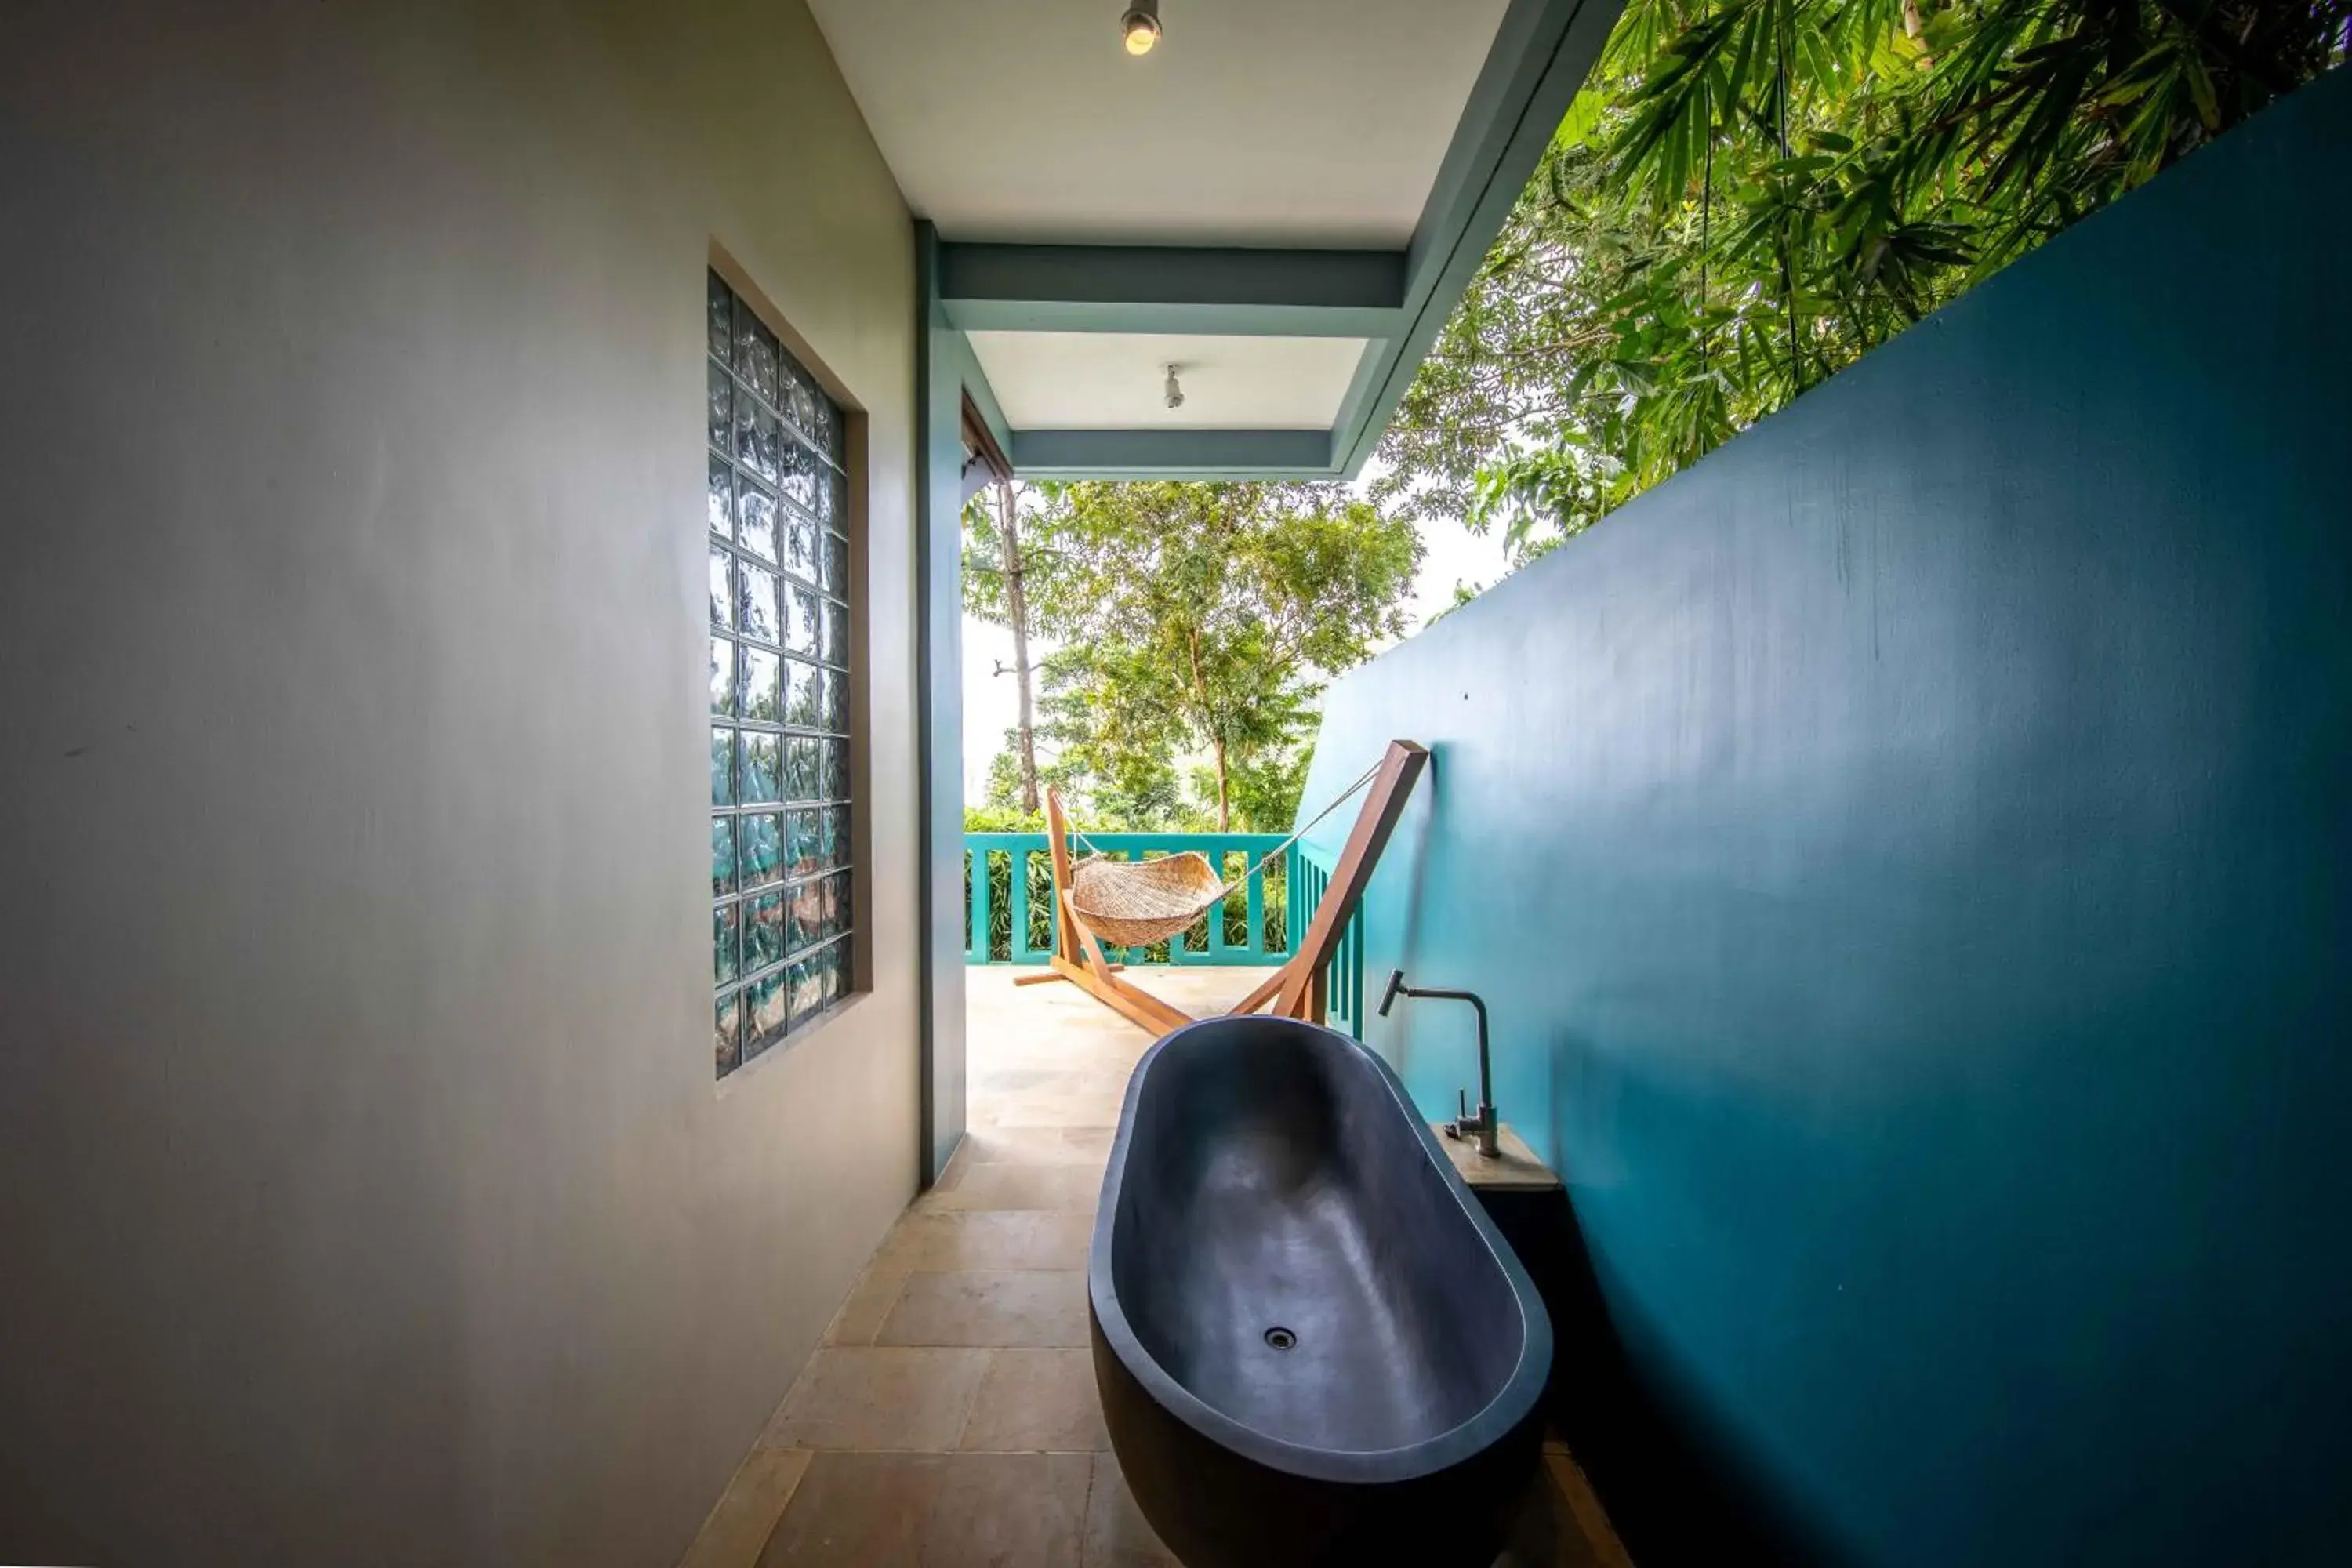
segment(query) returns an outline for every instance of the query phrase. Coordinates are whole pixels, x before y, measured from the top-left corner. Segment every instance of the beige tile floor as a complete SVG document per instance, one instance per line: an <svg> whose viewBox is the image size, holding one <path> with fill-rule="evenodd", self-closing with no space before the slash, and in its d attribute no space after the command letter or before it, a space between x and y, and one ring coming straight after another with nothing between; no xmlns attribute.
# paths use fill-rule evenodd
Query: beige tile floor
<svg viewBox="0 0 2352 1568"><path fill-rule="evenodd" d="M1174 1563L1134 1507L1108 1447L1089 1362L1084 1269L1094 1205L1128 1076L1150 1039L1068 984L1013 987L1009 969L969 971L969 1137L939 1185L913 1202L887 1236L685 1558L683 1568L783 1568L794 1564L938 1568L1136 1568ZM1626 1559L1570 1457L1549 1447L1544 1479L1502 1563L1518 1568L1622 1568ZM1207 1013L1239 999L1264 971L1207 969L1142 973L1138 980L1186 1011Z"/></svg>

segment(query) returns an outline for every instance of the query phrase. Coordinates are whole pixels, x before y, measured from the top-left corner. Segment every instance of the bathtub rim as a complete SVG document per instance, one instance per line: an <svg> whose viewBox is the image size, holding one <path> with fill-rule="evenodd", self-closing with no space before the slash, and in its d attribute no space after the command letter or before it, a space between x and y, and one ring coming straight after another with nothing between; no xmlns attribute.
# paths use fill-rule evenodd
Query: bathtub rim
<svg viewBox="0 0 2352 1568"><path fill-rule="evenodd" d="M1391 1067L1376 1053L1344 1033L1302 1020L1244 1015L1199 1020L1165 1035L1147 1050L1129 1077L1089 1241L1087 1290L1095 1324L1113 1353L1155 1402L1200 1436L1257 1464L1307 1479L1336 1483L1379 1484L1411 1480L1449 1470L1502 1441L1538 1410L1548 1385L1553 1345L1549 1317L1528 1273L1452 1163ZM1494 1396L1468 1419L1418 1443L1380 1451L1323 1448L1290 1442L1239 1422L1209 1405L1174 1378L1139 1342L1115 1294L1111 1266L1112 1237L1138 1100L1160 1057L1195 1033L1246 1022L1328 1037L1373 1068L1486 1249L1506 1276L1522 1322L1522 1345L1516 1366Z"/></svg>

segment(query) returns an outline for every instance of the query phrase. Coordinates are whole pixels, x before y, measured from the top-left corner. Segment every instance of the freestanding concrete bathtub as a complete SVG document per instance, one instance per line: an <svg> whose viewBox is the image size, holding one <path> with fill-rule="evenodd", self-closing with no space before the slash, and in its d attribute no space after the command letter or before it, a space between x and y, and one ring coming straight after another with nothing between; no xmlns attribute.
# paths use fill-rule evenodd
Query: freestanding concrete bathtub
<svg viewBox="0 0 2352 1568"><path fill-rule="evenodd" d="M1132 1077L1107 1173L1088 1261L1094 1364L1114 1450L1143 1515L1189 1568L1382 1563L1487 1565L1500 1549L1537 1464L1551 1331L1530 1280L1453 1169L1387 1065L1340 1033L1294 1020L1251 1016L1204 1021L1175 1031L1146 1053Z"/></svg>

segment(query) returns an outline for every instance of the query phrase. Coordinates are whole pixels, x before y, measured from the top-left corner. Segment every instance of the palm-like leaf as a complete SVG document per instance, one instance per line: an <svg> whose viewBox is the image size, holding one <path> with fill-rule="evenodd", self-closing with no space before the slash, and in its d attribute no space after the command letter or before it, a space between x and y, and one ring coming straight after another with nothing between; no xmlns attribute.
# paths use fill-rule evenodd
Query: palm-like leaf
<svg viewBox="0 0 2352 1568"><path fill-rule="evenodd" d="M1384 440L1384 494L1408 494L1528 548L1583 527L2064 227L2209 141L2340 58L2350 0L1631 0L1595 73Z"/></svg>

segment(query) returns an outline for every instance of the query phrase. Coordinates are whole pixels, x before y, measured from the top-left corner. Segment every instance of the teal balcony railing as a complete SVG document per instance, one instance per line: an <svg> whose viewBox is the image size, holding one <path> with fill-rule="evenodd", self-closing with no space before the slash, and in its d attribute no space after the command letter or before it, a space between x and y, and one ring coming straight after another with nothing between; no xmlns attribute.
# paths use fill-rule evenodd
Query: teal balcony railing
<svg viewBox="0 0 2352 1568"><path fill-rule="evenodd" d="M1132 966L1206 965L1276 966L1297 949L1330 878L1331 860L1301 843L1274 859L1180 936L1150 948L1105 948L1107 956ZM1043 966L1053 952L1049 839L1045 833L977 832L965 834L966 963ZM1121 858L1149 858L1191 849L1204 854L1223 880L1231 881L1281 843L1284 836L1273 834L1110 833L1087 835L1099 851ZM1363 1006L1361 915L1352 921L1327 972L1326 1010L1332 1025L1360 1038Z"/></svg>
<svg viewBox="0 0 2352 1568"><path fill-rule="evenodd" d="M970 833L966 835L966 963L1043 965L1053 952L1049 838L1041 833ZM1278 965L1297 941L1288 916L1294 851L1272 861L1179 937L1150 948L1105 948L1108 957L1131 964ZM1087 835L1097 850L1117 858L1152 858L1188 850L1204 854L1223 880L1231 881L1283 841L1276 834L1111 832Z"/></svg>
<svg viewBox="0 0 2352 1568"><path fill-rule="evenodd" d="M1361 909L1349 921L1325 973L1327 1021L1334 1027L1343 1029L1360 1041L1363 1038L1363 935ZM1295 893L1288 939L1294 949L1303 941L1307 924L1323 897L1336 862L1303 843L1290 852Z"/></svg>

